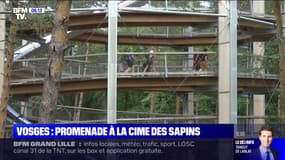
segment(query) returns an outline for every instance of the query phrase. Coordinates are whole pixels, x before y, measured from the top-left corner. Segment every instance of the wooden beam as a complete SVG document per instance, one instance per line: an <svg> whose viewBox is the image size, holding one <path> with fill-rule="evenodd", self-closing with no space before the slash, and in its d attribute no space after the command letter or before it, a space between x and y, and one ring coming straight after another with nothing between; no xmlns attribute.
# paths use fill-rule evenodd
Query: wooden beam
<svg viewBox="0 0 285 160"><path fill-rule="evenodd" d="M120 13L120 17L118 20L119 26L128 26L126 27L135 26L188 26L200 24L206 24L213 23L217 21L217 18L213 16L209 16L179 14L172 13L164 14L149 12L127 13L122 12ZM107 27L107 22L106 13L95 13L97 14L75 15L71 16L70 18L69 29L71 30L86 29L102 27Z"/></svg>
<svg viewBox="0 0 285 160"><path fill-rule="evenodd" d="M155 36L139 36L120 35L118 38L118 43L121 44L143 45L154 45L171 46L175 45L176 46L189 46L208 45L218 44L217 36L215 35L188 37L183 36L177 37ZM78 41L96 43L102 43L107 44L107 35L106 35L99 33L88 33L88 32L73 38L70 40ZM274 33L265 33L263 34L252 35L248 35L242 34L238 35L238 41L239 43L243 43L254 39L255 40L266 40L275 36Z"/></svg>
<svg viewBox="0 0 285 160"><path fill-rule="evenodd" d="M166 78L162 77L150 78L143 77L145 78L136 77L138 78L118 78L118 89L124 89L158 91L186 92L193 91L193 87L198 90L201 86L205 91L208 87L210 91L218 85L217 77L207 76L202 77L172 77ZM86 80L78 79L73 80L65 80L61 81L60 90L61 93L70 92L91 91L96 90L105 90L107 86L107 82L106 79L90 79ZM238 78L238 87L242 89L239 90L245 89L243 91L249 90L253 91L257 89L266 91L270 88L274 88L279 81L276 79L262 79L242 78ZM40 95L42 92L42 81L32 81L15 84L17 83L12 83L11 88L11 94L18 95Z"/></svg>

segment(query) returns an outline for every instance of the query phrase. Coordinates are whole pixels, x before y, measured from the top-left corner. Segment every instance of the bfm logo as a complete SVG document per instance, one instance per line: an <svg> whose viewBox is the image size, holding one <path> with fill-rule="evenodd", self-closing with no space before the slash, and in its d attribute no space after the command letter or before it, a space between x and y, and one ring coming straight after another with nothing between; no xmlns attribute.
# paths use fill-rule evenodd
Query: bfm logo
<svg viewBox="0 0 285 160"><path fill-rule="evenodd" d="M38 13L43 13L45 12L45 8L13 8L13 12L17 17L17 19L22 20L26 19L26 14L29 13L33 14Z"/></svg>

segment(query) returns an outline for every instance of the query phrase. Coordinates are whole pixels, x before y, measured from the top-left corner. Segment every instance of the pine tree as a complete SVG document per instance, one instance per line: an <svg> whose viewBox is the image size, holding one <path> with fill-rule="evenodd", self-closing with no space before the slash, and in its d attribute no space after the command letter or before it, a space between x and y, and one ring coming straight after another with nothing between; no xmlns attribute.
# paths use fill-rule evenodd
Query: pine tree
<svg viewBox="0 0 285 160"><path fill-rule="evenodd" d="M64 62L64 52L67 47L66 43L67 41L67 31L69 19L69 12L71 4L71 0L58 0L56 4L56 11L53 20L53 26L51 43L49 47L49 53L48 70L45 77L43 89L42 100L40 111L39 123L51 123L55 122L55 115L58 98L58 94L60 85L60 81Z"/></svg>

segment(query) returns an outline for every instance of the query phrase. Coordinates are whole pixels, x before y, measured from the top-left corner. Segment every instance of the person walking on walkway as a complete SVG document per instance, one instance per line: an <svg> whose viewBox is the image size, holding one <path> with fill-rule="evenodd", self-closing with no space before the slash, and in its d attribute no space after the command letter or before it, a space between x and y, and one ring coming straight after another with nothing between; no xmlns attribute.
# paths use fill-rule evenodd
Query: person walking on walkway
<svg viewBox="0 0 285 160"><path fill-rule="evenodd" d="M134 65L135 59L133 55L132 54L128 54L124 56L124 59L127 64L128 68L124 71L127 73L130 72L134 72Z"/></svg>
<svg viewBox="0 0 285 160"><path fill-rule="evenodd" d="M150 72L152 70L153 62L153 56L154 58L153 54L153 50L150 50L149 54L145 55L145 62L143 64L143 69L144 67L143 72Z"/></svg>

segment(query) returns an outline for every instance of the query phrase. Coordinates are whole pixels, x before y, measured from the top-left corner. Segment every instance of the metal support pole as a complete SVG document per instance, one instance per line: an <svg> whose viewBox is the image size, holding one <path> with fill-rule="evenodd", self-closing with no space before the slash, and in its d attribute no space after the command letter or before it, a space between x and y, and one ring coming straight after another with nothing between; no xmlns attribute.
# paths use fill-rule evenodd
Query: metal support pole
<svg viewBox="0 0 285 160"><path fill-rule="evenodd" d="M228 123L237 124L237 16L236 1L221 0L219 3L219 14L226 14L230 17L219 17L219 83L219 123Z"/></svg>
<svg viewBox="0 0 285 160"><path fill-rule="evenodd" d="M167 55L165 53L164 58L164 67L165 73L165 77L168 77L168 70L167 59Z"/></svg>
<svg viewBox="0 0 285 160"><path fill-rule="evenodd" d="M230 97L231 101L230 105L231 109L231 118L230 122L234 124L237 124L237 1L233 1L231 0L230 3L230 47L230 91Z"/></svg>
<svg viewBox="0 0 285 160"><path fill-rule="evenodd" d="M107 99L107 123L116 123L117 115L117 22L118 14L117 1L110 0L108 3L108 70Z"/></svg>
<svg viewBox="0 0 285 160"><path fill-rule="evenodd" d="M254 12L253 9L253 0L249 0L250 12L250 13L252 17Z"/></svg>
<svg viewBox="0 0 285 160"><path fill-rule="evenodd" d="M253 93L249 93L248 96L248 103L249 101L248 107L248 111L247 116L253 116L254 114L254 109L255 111L254 104L254 97ZM247 129L249 129L244 131L248 133L249 133L250 136L253 136L254 134L255 129L253 125L254 119L247 119L247 124L245 124L249 126L248 127Z"/></svg>
<svg viewBox="0 0 285 160"><path fill-rule="evenodd" d="M252 69L252 74L258 74L262 75L266 73L266 72L263 66L264 65L262 61L264 57L263 58L264 54L265 46L264 42L252 42L252 49L250 52L253 58L251 64L253 64ZM265 114L265 95L263 94L253 94L252 99L252 112L248 115L253 116L259 116L263 117ZM265 14L265 1L252 1L253 5L253 16L264 16ZM266 119L254 119L256 118L249 120L249 125L251 126L250 130L252 135L257 132L258 132L260 128L259 127L261 126L252 126L255 124L264 124L265 120Z"/></svg>

